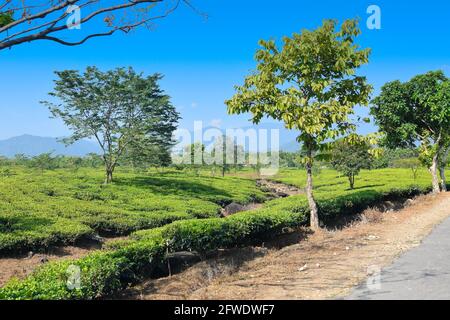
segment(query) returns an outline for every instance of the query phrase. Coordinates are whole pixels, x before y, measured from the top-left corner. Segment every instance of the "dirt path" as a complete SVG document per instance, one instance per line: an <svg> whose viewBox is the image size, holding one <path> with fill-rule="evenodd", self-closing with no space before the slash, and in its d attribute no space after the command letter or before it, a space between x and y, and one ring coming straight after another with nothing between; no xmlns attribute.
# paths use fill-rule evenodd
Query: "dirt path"
<svg viewBox="0 0 450 320"><path fill-rule="evenodd" d="M291 185L289 185L282 183L264 179L259 179L258 181L257 179L257 184L260 188L265 189L271 193L275 197L285 197L304 193L304 190Z"/></svg>
<svg viewBox="0 0 450 320"><path fill-rule="evenodd" d="M430 195L418 197L407 207L399 211L392 211L384 214L375 210L367 210L362 216L362 220L340 230L326 230L309 236L303 240L304 233L293 234L297 243L278 250L263 248L250 248L233 252L226 256L202 262L177 275L170 277L148 281L125 292L120 298L139 299L323 299L347 296L354 287L366 279L372 270L376 270L388 265L402 253L420 244L423 238L430 233L433 228L450 216L450 193L434 196Z"/></svg>
<svg viewBox="0 0 450 320"><path fill-rule="evenodd" d="M294 186L287 185L282 183L272 181L264 179L257 179L256 182L257 186L268 193L268 200L278 198L282 198L290 196L304 193L304 191ZM239 204L234 202L221 209L221 216L223 217L240 212L254 210L263 207L263 203L256 202L252 202L248 204L244 205Z"/></svg>

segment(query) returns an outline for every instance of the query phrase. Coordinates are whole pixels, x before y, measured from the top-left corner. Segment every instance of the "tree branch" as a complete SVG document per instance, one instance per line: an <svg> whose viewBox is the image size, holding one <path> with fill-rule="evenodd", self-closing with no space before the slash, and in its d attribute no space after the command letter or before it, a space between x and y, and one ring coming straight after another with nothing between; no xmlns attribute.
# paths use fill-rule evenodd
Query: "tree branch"
<svg viewBox="0 0 450 320"><path fill-rule="evenodd" d="M195 9L188 0L175 0L175 4L160 15L152 17L148 17L148 10L140 12L134 17L134 21L124 22L117 25L110 23L107 25L112 29L101 32L95 32L88 35L78 41L67 41L51 34L66 30L70 27L65 23L60 25L60 22L70 15L66 11L69 6L77 4L81 8L86 8L95 3L100 2L97 0L90 0L83 3L79 0L66 0L59 4L33 14L26 14L25 4L22 8L24 10L23 17L10 23L0 27L0 34L7 33L13 29L22 27L41 19L45 19L60 11L59 17L54 17L49 21L19 30L12 34L0 39L0 50L12 47L26 42L30 42L38 40L50 40L64 45L71 46L81 45L91 38L109 36L119 31L127 33L134 29L147 24L151 21L164 18L176 10L182 2L199 14L204 15ZM98 16L114 12L120 12L133 7L137 7L143 4L157 4L167 0L126 0L125 3L102 7L90 13L80 20L80 24L86 23ZM4 3L0 7L5 9L9 2Z"/></svg>

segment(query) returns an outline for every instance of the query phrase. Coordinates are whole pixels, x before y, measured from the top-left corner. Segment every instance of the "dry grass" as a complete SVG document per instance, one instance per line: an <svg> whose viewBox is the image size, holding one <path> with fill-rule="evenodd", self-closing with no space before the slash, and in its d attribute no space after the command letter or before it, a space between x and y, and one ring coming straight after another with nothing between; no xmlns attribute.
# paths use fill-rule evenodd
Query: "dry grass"
<svg viewBox="0 0 450 320"><path fill-rule="evenodd" d="M127 291L119 298L142 299L329 299L347 295L353 287L365 279L373 266L382 267L390 264L394 259L407 250L420 244L421 240L438 224L450 215L450 194L432 195L418 197L412 204L401 210L382 213L374 209L366 210L359 221L351 223L343 229L325 230L307 236L304 231L279 240L296 243L280 249L248 248L244 250L236 250L224 256L202 262L175 276L148 281ZM276 248L278 243L272 243L271 247Z"/></svg>

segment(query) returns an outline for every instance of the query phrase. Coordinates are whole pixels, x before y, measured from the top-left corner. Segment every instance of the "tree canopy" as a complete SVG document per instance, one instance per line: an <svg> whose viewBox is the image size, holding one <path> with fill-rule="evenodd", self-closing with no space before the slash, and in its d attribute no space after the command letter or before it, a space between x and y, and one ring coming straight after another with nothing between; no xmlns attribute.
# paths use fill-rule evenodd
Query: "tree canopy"
<svg viewBox="0 0 450 320"><path fill-rule="evenodd" d="M437 173L441 155L445 153L446 143L450 134L450 81L442 71L433 71L425 74L419 75L406 82L394 81L386 83L382 88L380 95L373 99L371 111L380 130L385 133L384 143L390 147L414 147L420 142L420 158L424 164L428 166L432 175L433 191L439 192L439 181Z"/></svg>
<svg viewBox="0 0 450 320"><path fill-rule="evenodd" d="M339 30L336 20L325 20L322 26L314 30L304 30L300 33L295 33L290 37L284 37L280 49L274 40L260 42L261 47L256 53L255 58L258 63L256 71L247 76L242 86L236 86L236 94L226 102L229 113L235 114L250 112L254 123L259 123L264 116L284 121L286 128L299 131L298 141L302 142L307 151L306 168L308 176L307 193L311 209L311 227L318 227L317 207L312 194L312 174L313 152L321 147L326 140L333 139L350 131L355 128L350 119L354 106L358 104L367 104L372 87L368 84L365 77L356 75L356 70L367 62L371 49L360 49L354 40L360 33L357 20L351 19L343 22Z"/></svg>
<svg viewBox="0 0 450 320"><path fill-rule="evenodd" d="M362 139L356 142L350 142L346 139L341 139L333 143L331 165L332 163L333 168L345 175L349 179L350 189L354 189L355 178L359 173L361 169L370 169L373 158L373 156L370 152L371 147L369 143Z"/></svg>
<svg viewBox="0 0 450 320"><path fill-rule="evenodd" d="M159 73L145 77L131 69L119 68L114 70L103 72L95 67L88 67L84 73L73 70L56 72L59 78L55 82L55 90L49 94L59 102L43 102L50 110L54 117L61 118L72 132L71 136L64 140L69 143L85 138L95 139L101 148L106 171L106 183L111 182L113 172L120 159L128 148L134 148L132 152L136 152L136 145L140 146L143 153L145 147L151 144L165 147L172 144L172 134L180 117L170 101L170 97L160 89L158 82L162 77Z"/></svg>

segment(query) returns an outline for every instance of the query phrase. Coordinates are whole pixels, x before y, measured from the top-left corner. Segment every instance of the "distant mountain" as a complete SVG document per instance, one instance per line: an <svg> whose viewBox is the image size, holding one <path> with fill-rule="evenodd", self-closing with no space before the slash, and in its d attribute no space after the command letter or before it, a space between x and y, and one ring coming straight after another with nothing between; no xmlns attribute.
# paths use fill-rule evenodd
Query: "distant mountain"
<svg viewBox="0 0 450 320"><path fill-rule="evenodd" d="M81 140L67 147L61 142L59 142L59 138L45 137L25 135L15 137L4 140L0 140L0 155L7 157L13 157L17 154L24 154L28 156L35 156L44 153L50 152L54 155L81 156L84 156L89 153L99 153L99 147L92 142L85 140Z"/></svg>

